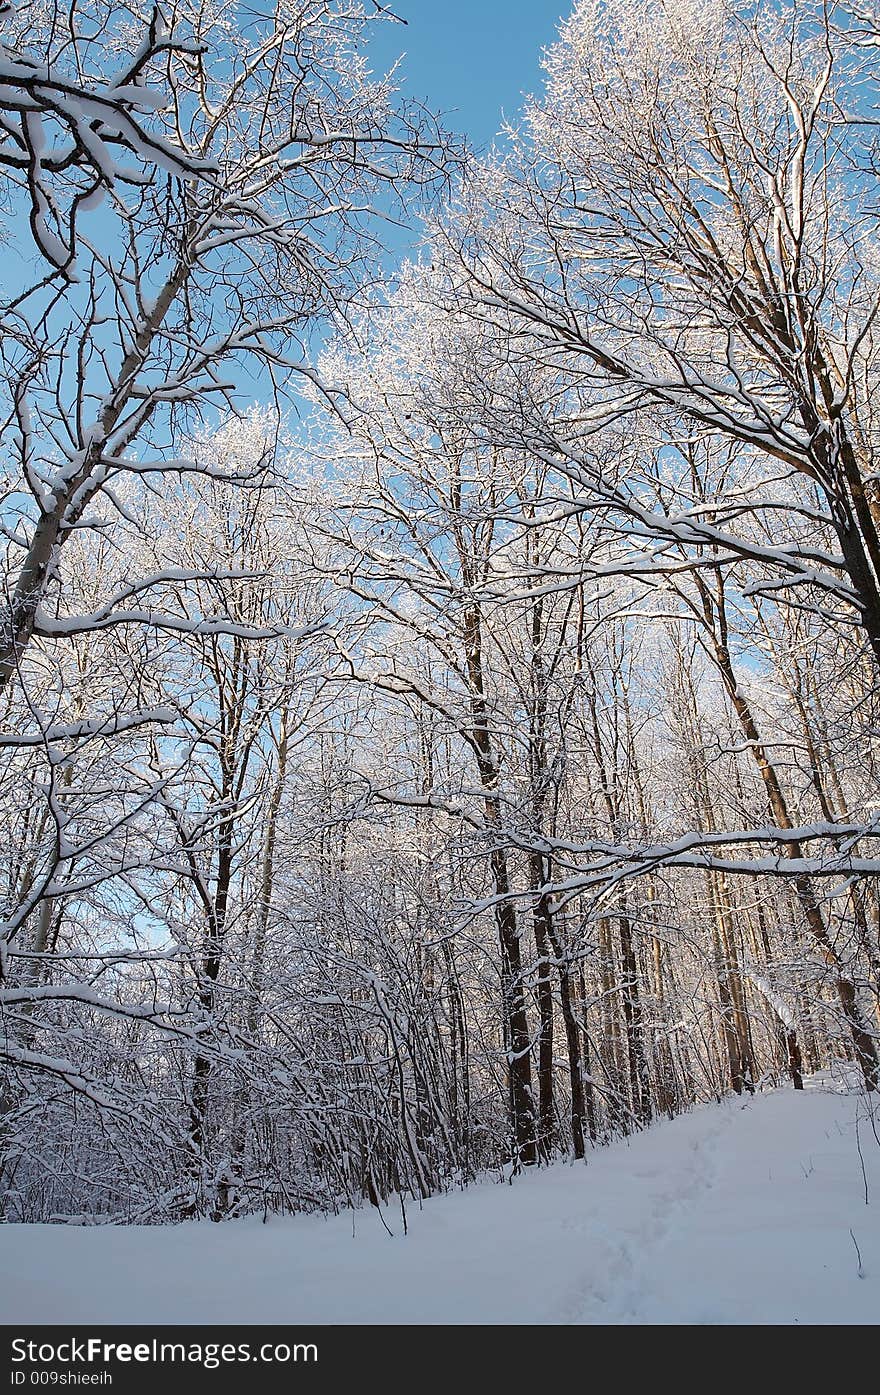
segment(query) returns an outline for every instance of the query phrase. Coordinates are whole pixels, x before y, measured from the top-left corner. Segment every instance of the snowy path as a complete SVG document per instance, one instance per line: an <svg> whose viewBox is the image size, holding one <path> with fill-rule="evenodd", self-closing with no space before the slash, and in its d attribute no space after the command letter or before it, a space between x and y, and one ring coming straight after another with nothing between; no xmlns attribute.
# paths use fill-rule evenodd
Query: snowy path
<svg viewBox="0 0 880 1395"><path fill-rule="evenodd" d="M560 1166L522 1177L511 1186L482 1185L408 1209L409 1236L402 1236L399 1213L388 1212L393 1239L369 1209L352 1216L155 1227L0 1226L0 1321L60 1322L501 1323L880 1323L880 1150L861 1098L817 1091L785 1091L703 1108L592 1155L587 1166ZM870 1205L853 1128L857 1109ZM863 1274L860 1278L852 1230L861 1252Z"/></svg>

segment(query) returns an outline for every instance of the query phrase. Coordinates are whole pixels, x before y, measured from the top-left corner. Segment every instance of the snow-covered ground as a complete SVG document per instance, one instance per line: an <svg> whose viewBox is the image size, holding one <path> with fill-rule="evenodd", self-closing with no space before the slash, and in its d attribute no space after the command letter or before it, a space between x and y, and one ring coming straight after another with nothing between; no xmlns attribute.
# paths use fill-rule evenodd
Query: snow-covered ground
<svg viewBox="0 0 880 1395"><path fill-rule="evenodd" d="M399 1210L386 1213L391 1237L371 1209L334 1218L302 1218L164 1227L7 1226L0 1228L0 1309L5 1323L572 1323L878 1323L880 1307L880 1107L870 1118L864 1098L828 1091L820 1086L801 1093L786 1090L705 1107L591 1155L586 1165L561 1165L520 1177L511 1185L484 1184L408 1209L409 1235L403 1236Z"/></svg>

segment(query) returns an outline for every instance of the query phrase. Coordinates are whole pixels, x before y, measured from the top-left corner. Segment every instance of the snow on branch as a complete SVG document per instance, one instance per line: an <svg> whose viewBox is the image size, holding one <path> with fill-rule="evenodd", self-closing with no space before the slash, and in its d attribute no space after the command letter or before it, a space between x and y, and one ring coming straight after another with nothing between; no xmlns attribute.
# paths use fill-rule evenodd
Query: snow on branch
<svg viewBox="0 0 880 1395"><path fill-rule="evenodd" d="M191 153L150 127L144 119L168 106L168 95L142 80L161 58L173 53L197 60L201 46L168 32L161 10L156 6L140 43L119 74L103 78L85 76L85 32L71 9L71 39L62 58L48 62L34 56L21 41L0 38L0 166L28 190L30 228L36 246L54 270L73 278L76 249L76 226L78 210L93 206L102 192L123 185L144 185L153 179L158 169L180 180L212 180L217 172L216 163ZM7 3L0 12L0 25L8 24L16 7ZM121 152L135 156L135 165L122 165L118 157Z"/></svg>

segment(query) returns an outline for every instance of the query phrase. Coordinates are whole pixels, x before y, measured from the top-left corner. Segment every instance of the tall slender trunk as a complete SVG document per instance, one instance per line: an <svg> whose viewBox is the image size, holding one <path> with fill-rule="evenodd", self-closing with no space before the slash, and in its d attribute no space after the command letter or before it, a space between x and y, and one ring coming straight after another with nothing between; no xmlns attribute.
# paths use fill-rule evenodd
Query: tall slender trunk
<svg viewBox="0 0 880 1395"><path fill-rule="evenodd" d="M289 713L286 707L281 716L281 726L278 743L275 780L266 815L266 824L260 868L259 898L253 948L248 999L247 1028L249 1036L253 1039L257 1037L260 1026L259 1020L265 985L266 957L274 880L275 854L280 809L285 785L290 738Z"/></svg>
<svg viewBox="0 0 880 1395"><path fill-rule="evenodd" d="M722 931L722 915L719 906L716 879L712 872L706 872L707 892L712 909L711 921L713 950L720 1011L721 1029L731 1086L736 1093L741 1093L745 1083L740 1041L736 1026L733 996L730 983L730 971L724 947Z"/></svg>
<svg viewBox="0 0 880 1395"><path fill-rule="evenodd" d="M592 1055L590 1038L587 1020L587 996L583 965L579 964L577 980L579 1008L578 1023L580 1031L580 1056L582 1064L580 1077L583 1083L584 1106L590 1141L596 1143L598 1136L595 1095L592 1074Z"/></svg>
<svg viewBox="0 0 880 1395"><path fill-rule="evenodd" d="M586 1106L580 1025L577 1010L577 990L571 969L570 955L560 942L555 923L551 915L547 921L547 935L558 967L561 1009L568 1051L570 1095L570 1121L574 1156L580 1158L584 1157L585 1145L583 1132Z"/></svg>
<svg viewBox="0 0 880 1395"><path fill-rule="evenodd" d="M663 1026L666 1015L666 1002L663 946L661 941L656 935L651 938L651 958L654 996L660 1024L656 1041L656 1063L655 1068L658 1111L672 1118L678 1102L677 1098L675 1066L669 1041Z"/></svg>
<svg viewBox="0 0 880 1395"><path fill-rule="evenodd" d="M628 1112L620 1107L627 1095L623 1045L617 1003L619 989L616 977L615 957L610 922L606 916L598 922L603 1010L603 1047L601 1058L609 1090L608 1097L608 1116L612 1130L630 1131Z"/></svg>
<svg viewBox="0 0 880 1395"><path fill-rule="evenodd" d="M626 1033L632 1107L634 1113L642 1123L649 1123L652 1116L650 1082L644 1045L643 1018L637 961L634 949L631 922L623 902L618 920L622 975L621 992Z"/></svg>
<svg viewBox="0 0 880 1395"><path fill-rule="evenodd" d="M501 954L502 1015L507 1065L511 1121L516 1157L525 1166L537 1162L536 1125L531 1072L531 1044L524 986L519 927L511 890L507 858L502 844L503 832L500 801L498 793L499 767L491 736L483 673L482 629L479 611L471 608L465 618L465 653L472 722L470 736L482 785L485 822L490 835L495 839L489 859L495 893L495 919Z"/></svg>
<svg viewBox="0 0 880 1395"><path fill-rule="evenodd" d="M220 823L215 890L198 969L197 994L204 1021L203 1033L210 1034L215 1012L233 864L232 819L227 815ZM206 1128L212 1067L212 1056L200 1048L194 1058L190 1096L188 1138L190 1153L190 1169L194 1184L194 1194L189 1204L188 1214L197 1214L203 1192L211 1192L215 1182L205 1175ZM219 1221L226 1212L228 1203L227 1184L220 1178L221 1186L211 1196L211 1218Z"/></svg>
<svg viewBox="0 0 880 1395"><path fill-rule="evenodd" d="M551 964L551 944L552 922L548 898L542 891L547 881L544 856L535 852L529 857L531 885L533 894L533 924L537 956L537 980L536 991L539 1013L538 1058L537 1069L539 1101L538 1106L538 1151L543 1160L547 1159L552 1155L555 1129L553 1064L554 1060L554 1003Z"/></svg>
<svg viewBox="0 0 880 1395"><path fill-rule="evenodd" d="M793 1086L797 1091L803 1089L803 1060L796 1027L790 1017L787 1021L782 1017L772 1000L768 999L783 1058L791 1078ZM768 977L772 978L774 959L762 903L758 901L755 908L757 925L756 942L756 955L763 964Z"/></svg>

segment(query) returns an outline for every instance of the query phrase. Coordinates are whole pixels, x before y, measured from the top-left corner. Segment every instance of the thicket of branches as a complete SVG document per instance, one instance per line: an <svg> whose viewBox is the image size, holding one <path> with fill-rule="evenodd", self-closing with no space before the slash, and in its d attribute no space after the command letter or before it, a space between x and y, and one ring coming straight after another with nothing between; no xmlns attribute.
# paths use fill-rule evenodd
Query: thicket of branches
<svg viewBox="0 0 880 1395"><path fill-rule="evenodd" d="M357 4L291 0L267 18L194 3L147 11L90 0L68 12L27 2L0 11L0 159L15 280L2 302L4 614L0 636L0 810L4 826L0 991L2 1219L159 1221L406 1200L592 1147L702 1101L832 1069L880 1089L880 856L878 850L880 495L878 488L877 31L872 12L795 3L580 1L546 60L547 87L490 158L469 160L368 66L369 19ZM419 201L431 210L426 254L381 284L382 227Z"/></svg>

